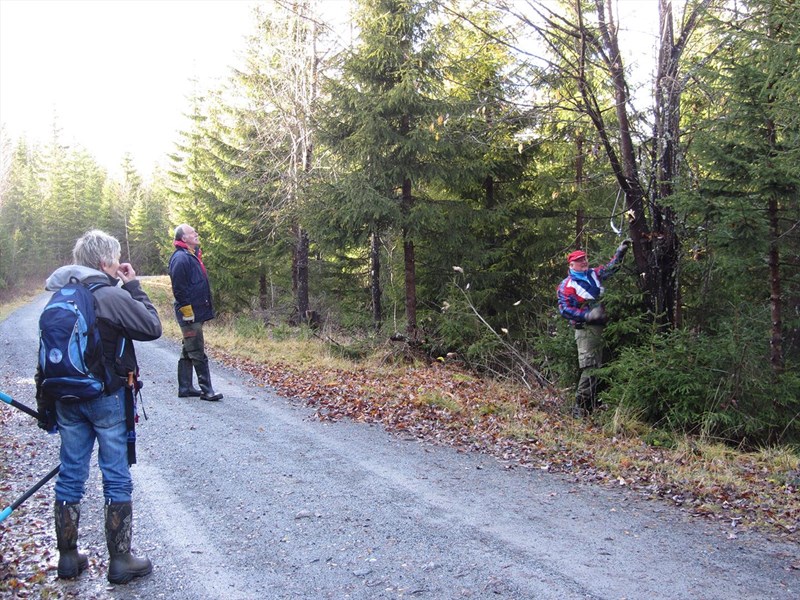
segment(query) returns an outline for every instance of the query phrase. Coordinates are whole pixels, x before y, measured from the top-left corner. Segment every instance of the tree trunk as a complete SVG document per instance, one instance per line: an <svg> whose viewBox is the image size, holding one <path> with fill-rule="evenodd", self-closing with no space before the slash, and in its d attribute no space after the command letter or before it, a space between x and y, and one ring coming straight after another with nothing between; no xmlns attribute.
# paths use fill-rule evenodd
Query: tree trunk
<svg viewBox="0 0 800 600"><path fill-rule="evenodd" d="M773 193L768 202L768 213L770 233L770 243L768 259L770 278L770 297L772 329L770 343L770 362L774 374L779 374L783 372L784 365L783 356L783 336L781 279L778 243L780 238L779 209L776 197Z"/></svg>
<svg viewBox="0 0 800 600"><path fill-rule="evenodd" d="M405 289L406 303L405 303L407 323L407 336L412 341L417 341L416 296L415 253L415 248L407 226L402 228L404 255ZM402 188L402 203L404 211L406 215L410 212L413 204L413 200L411 192L412 186L410 179L405 179Z"/></svg>
<svg viewBox="0 0 800 600"><path fill-rule="evenodd" d="M675 229L675 218L671 209L662 208L661 200L668 198L674 194L679 160L680 108L682 86L678 78L678 59L681 53L676 51L671 0L659 0L659 15L661 36L655 94L655 129L654 144L656 172L656 193L652 200L650 208L654 231L652 249L658 285L654 286L655 314L664 314L667 321L677 327L681 322L677 266L679 262L679 243Z"/></svg>
<svg viewBox="0 0 800 600"><path fill-rule="evenodd" d="M380 279L380 272L381 268L380 257L380 238L379 234L374 232L370 238L370 287L372 306L373 323L376 332L380 330L382 325L382 306L381 299L382 293Z"/></svg>
<svg viewBox="0 0 800 600"><path fill-rule="evenodd" d="M784 349L782 285L782 278L780 268L780 255L779 246L781 239L779 194L778 190L770 190L767 209L769 224L769 241L768 264L770 283L770 300L771 322L770 351L770 362L773 374L778 375L784 372ZM769 170L774 169L773 161L777 152L778 138L776 123L773 118L766 118L766 131L767 141L770 149L769 164ZM769 20L770 24L768 36L772 39L783 24L774 23L774 18L770 11ZM774 83L770 81L767 86L768 93L767 98L768 105L772 105L775 101L773 90Z"/></svg>
<svg viewBox="0 0 800 600"><path fill-rule="evenodd" d="M484 189L484 205L487 210L493 209L495 205L495 184L494 179L491 175L487 175L484 181L483 187Z"/></svg>
<svg viewBox="0 0 800 600"><path fill-rule="evenodd" d="M297 286L296 296L297 302L297 308L301 322L308 321L309 303L309 276L308 272L309 260L309 239L307 233L299 224L296 229L297 231L297 255L296 262L297 276L296 274Z"/></svg>
<svg viewBox="0 0 800 600"><path fill-rule="evenodd" d="M617 139L612 141L612 134L607 127L597 99L590 88L584 68L586 57L581 55L581 69L578 83L585 110L595 126L618 184L624 195L629 224L629 232L633 242L633 253L639 277L639 284L649 295L650 301L658 295L656 265L649 262L651 236L644 204L645 193L639 177L639 169L627 110L629 98L623 63L618 43L617 30L611 15L606 19L604 0L594 0L599 15L600 43L603 49L605 64L615 97L615 111L619 128ZM582 39L587 35L582 15L580 1L576 0L579 28ZM586 52L585 44L581 44L582 53Z"/></svg>
<svg viewBox="0 0 800 600"><path fill-rule="evenodd" d="M261 273L259 277L259 306L261 310L265 310L268 308L267 287L267 283L266 274Z"/></svg>
<svg viewBox="0 0 800 600"><path fill-rule="evenodd" d="M401 212L403 216L402 234L404 253L405 297L405 303L407 327L407 336L410 341L417 341L416 296L415 251L414 244L410 234L408 222L411 217L411 211L413 207L412 183L410 178L406 177L402 181L401 196ZM404 115L401 120L399 134L404 137L409 135L411 124L409 115Z"/></svg>

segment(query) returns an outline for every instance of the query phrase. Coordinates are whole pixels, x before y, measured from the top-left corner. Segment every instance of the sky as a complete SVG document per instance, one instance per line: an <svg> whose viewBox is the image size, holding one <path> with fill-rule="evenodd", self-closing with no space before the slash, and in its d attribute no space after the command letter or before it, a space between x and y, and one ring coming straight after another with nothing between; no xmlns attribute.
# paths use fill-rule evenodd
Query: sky
<svg viewBox="0 0 800 600"><path fill-rule="evenodd" d="M138 169L145 174L171 150L178 139L177 131L187 126L184 117L193 88L192 79L198 79L200 86L213 87L213 82L221 83L245 47L245 37L254 25L252 10L255 2L240 0L0 0L0 122L12 141L22 137L38 143L49 143L54 122L61 128L64 144L81 144L109 171L117 170L124 154L131 153Z"/></svg>
<svg viewBox="0 0 800 600"><path fill-rule="evenodd" d="M174 150L179 131L189 126L185 117L196 79L201 90L219 87L239 59L255 23L252 12L257 0L0 0L0 122L4 135L15 141L23 136L31 142L44 145L50 142L54 124L60 128L63 144L83 147L111 173L118 173L123 155L129 153L141 175L146 176ZM619 0L622 27L638 29L645 14L654 14L656 0ZM348 0L322 0L323 9L339 20L347 16ZM645 63L649 60L646 43L640 50Z"/></svg>

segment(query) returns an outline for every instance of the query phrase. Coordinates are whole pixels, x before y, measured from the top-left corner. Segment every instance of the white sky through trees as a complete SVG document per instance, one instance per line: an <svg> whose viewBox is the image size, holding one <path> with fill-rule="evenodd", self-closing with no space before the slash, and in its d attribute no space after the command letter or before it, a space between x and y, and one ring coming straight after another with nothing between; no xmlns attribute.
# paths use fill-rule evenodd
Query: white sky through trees
<svg viewBox="0 0 800 600"><path fill-rule="evenodd" d="M127 151L132 155L138 168L146 173L174 147L178 130L187 125L184 117L196 78L202 91L222 81L245 47L245 37L253 30L252 0L0 0L0 119L6 134L14 140L21 136L40 143L49 142L54 122L61 128L64 144L79 143L105 167L114 171Z"/></svg>
<svg viewBox="0 0 800 600"><path fill-rule="evenodd" d="M60 129L62 144L83 146L98 162L113 173L118 170L123 154L130 153L142 175L148 176L157 162L163 162L165 154L174 150L178 130L186 127L185 114L196 78L201 90L219 87L245 48L245 38L254 28L253 6L269 1L241 0L0 0L0 122L5 140L26 137L31 143L48 144L55 123ZM656 0L620 0L620 19L623 29L636 29L644 13L657 14ZM321 0L324 12L341 22L347 19L349 0ZM639 50L647 63L652 55L652 38Z"/></svg>

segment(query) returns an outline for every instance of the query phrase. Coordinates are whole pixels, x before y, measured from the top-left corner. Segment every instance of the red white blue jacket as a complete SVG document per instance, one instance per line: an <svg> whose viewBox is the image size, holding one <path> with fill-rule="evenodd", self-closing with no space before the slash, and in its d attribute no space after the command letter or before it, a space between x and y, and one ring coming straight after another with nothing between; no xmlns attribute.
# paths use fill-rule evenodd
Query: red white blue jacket
<svg viewBox="0 0 800 600"><path fill-rule="evenodd" d="M585 273L580 273L573 270L569 270L569 276L560 283L557 290L559 311L562 316L568 319L573 326L584 324L589 311L600 304L600 299L604 292L603 281L617 272L621 265L623 252L617 251L610 261L602 266L588 269Z"/></svg>

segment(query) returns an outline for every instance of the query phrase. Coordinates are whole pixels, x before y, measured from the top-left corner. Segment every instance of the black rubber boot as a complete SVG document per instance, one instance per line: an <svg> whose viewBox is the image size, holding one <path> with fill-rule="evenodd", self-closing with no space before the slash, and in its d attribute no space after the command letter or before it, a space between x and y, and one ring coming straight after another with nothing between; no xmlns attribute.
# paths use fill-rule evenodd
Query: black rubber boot
<svg viewBox="0 0 800 600"><path fill-rule="evenodd" d="M194 373L191 360L183 358L178 360L178 368L177 372L178 380L178 397L184 398L187 397L199 397L203 394L201 391L193 387L193 375Z"/></svg>
<svg viewBox="0 0 800 600"><path fill-rule="evenodd" d="M199 386L202 391L200 398L207 401L217 401L223 398L223 394L214 392L211 382L208 360L207 359L201 362L195 362L194 365L197 375Z"/></svg>
<svg viewBox="0 0 800 600"><path fill-rule="evenodd" d="M57 547L59 552L58 571L58 577L65 579L75 578L88 567L88 560L87 556L77 551L78 528L80 517L80 504L76 503L70 504L56 500L54 510Z"/></svg>
<svg viewBox="0 0 800 600"><path fill-rule="evenodd" d="M152 572L152 562L147 558L139 558L132 555L131 550L132 526L132 502L105 504L105 530L110 559L107 578L110 583L119 584L127 583L136 577L144 576Z"/></svg>

